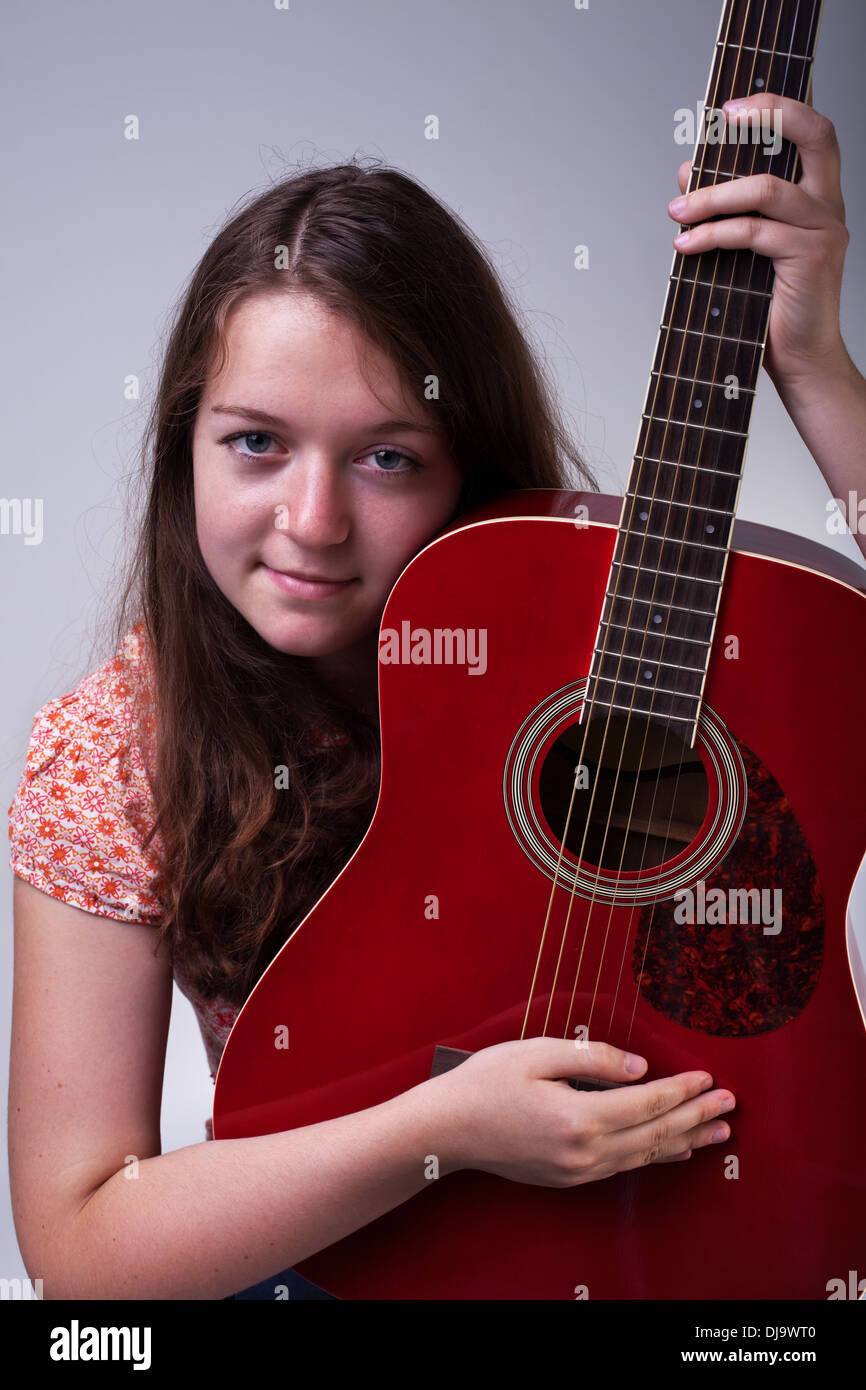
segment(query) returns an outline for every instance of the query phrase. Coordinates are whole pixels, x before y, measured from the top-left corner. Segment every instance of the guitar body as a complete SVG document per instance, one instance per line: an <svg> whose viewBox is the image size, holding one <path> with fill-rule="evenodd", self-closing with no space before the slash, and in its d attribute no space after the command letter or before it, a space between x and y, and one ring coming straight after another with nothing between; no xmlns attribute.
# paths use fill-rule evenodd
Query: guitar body
<svg viewBox="0 0 866 1390"><path fill-rule="evenodd" d="M725 576L695 747L698 815L666 809L665 824L680 834L649 867L604 869L567 848L554 886L562 832L556 758L567 768L569 789L584 731L577 727L616 538L619 498L532 489L507 496L449 528L409 564L390 594L379 631L486 630L486 664L399 661L379 665L382 777L376 815L356 853L266 970L234 1024L216 1078L214 1136L227 1139L304 1126L375 1105L429 1078L437 1046L472 1051L520 1036L597 1037L646 1056L649 1079L703 1067L737 1096L729 1141L696 1152L686 1163L655 1164L562 1191L516 1183L473 1170L430 1179L428 1190L297 1267L301 1274L341 1298L434 1299L635 1299L826 1298L828 1281L866 1270L866 1065L862 970L845 926L849 893L866 845L866 751L862 731L866 606L860 569L825 549L765 528L737 524ZM289 1030L288 1048L271 1044L281 1026ZM689 902L705 920L681 920ZM772 541L776 558L756 553Z"/></svg>

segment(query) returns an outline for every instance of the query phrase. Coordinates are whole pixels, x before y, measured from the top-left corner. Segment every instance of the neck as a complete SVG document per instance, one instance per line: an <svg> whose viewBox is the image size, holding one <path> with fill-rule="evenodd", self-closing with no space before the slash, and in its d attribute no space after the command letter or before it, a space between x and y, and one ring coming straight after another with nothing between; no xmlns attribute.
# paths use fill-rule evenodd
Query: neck
<svg viewBox="0 0 866 1390"><path fill-rule="evenodd" d="M320 657L311 658L310 664L329 690L337 697L351 704L374 720L378 720L378 630L363 637L344 650Z"/></svg>

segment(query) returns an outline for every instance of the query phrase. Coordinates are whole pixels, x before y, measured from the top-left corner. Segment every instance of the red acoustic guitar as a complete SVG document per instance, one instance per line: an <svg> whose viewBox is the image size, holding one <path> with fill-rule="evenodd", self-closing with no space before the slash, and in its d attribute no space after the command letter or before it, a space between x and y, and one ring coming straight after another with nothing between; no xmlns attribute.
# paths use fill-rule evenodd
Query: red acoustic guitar
<svg viewBox="0 0 866 1390"><path fill-rule="evenodd" d="M648 1078L704 1067L738 1098L730 1140L681 1164L652 1165L563 1191L512 1182L477 1171L459 1171L297 1267L302 1275L343 1299L574 1299L798 1298L826 1300L832 1281L866 1276L866 1034L857 989L866 997L863 970L846 923L849 894L866 845L866 745L862 731L866 602L863 570L825 547L734 519L750 417L766 339L773 264L748 252L716 252L675 258L625 499L541 489L514 493L455 523L410 562L391 591L380 625L381 788L374 818L356 853L265 971L237 1019L217 1074L213 1125L218 1140L305 1126L380 1103L483 1047L520 1037L603 1038L648 1057ZM818 8L809 0L728 0L722 17L706 105L762 89L803 99L808 92ZM690 188L765 169L794 179L797 153L785 140L775 154L754 145L698 143ZM278 1027L289 1027L289 1049L272 1046Z"/></svg>

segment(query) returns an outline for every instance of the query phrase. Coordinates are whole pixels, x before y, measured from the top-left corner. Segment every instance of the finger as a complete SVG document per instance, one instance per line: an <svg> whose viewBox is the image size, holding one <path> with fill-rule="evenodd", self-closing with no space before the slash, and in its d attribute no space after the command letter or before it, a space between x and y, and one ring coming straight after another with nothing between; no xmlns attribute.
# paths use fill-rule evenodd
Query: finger
<svg viewBox="0 0 866 1390"><path fill-rule="evenodd" d="M823 228L834 220L825 205L803 189L802 184L793 184L769 174L757 174L734 179L696 190L673 201L668 208L669 215L680 223L695 224L716 216L726 216L742 213L759 213L766 218L807 229Z"/></svg>
<svg viewBox="0 0 866 1390"><path fill-rule="evenodd" d="M728 1125L721 1127L727 1131L716 1140L713 1136L719 1128L718 1121L714 1120L709 1124L701 1127L685 1139L680 1138L649 1149L645 1148L616 1158L602 1168L600 1176L607 1177L614 1173L627 1171L657 1163L684 1161L692 1156L695 1149L709 1146L714 1142L723 1142L731 1136ZM688 1141L689 1147L683 1150L682 1145Z"/></svg>
<svg viewBox="0 0 866 1390"><path fill-rule="evenodd" d="M840 152L834 124L827 118L816 111L810 104L770 93L756 93L738 105L734 102L726 102L723 107L726 116L750 110L778 111L780 116L768 118L781 123L775 127L783 137L797 146L801 165L800 186L813 196L829 204L837 217L844 221L844 211L840 183Z"/></svg>
<svg viewBox="0 0 866 1390"><path fill-rule="evenodd" d="M827 232L808 231L801 227L791 227L783 222L774 222L768 217L728 217L719 222L705 222L674 237L674 245L679 252L687 252L690 256L718 248L725 250L752 250L775 261L807 259L820 249L819 243L827 241Z"/></svg>
<svg viewBox="0 0 866 1390"><path fill-rule="evenodd" d="M735 1099L726 1089L715 1089L650 1120L628 1129L622 1129L608 1137L608 1152L617 1159L636 1154L642 1155L645 1162L654 1161L659 1156L702 1146L709 1143L722 1122L719 1117L731 1109L726 1103Z"/></svg>
<svg viewBox="0 0 866 1390"><path fill-rule="evenodd" d="M688 158L680 167L677 174L677 181L681 193L685 193L689 183L692 161Z"/></svg>
<svg viewBox="0 0 866 1390"><path fill-rule="evenodd" d="M636 1081L646 1070L646 1058L635 1058L637 1070L629 1070L629 1059L633 1055L604 1042L579 1039L573 1041L544 1036L526 1041L534 1044L534 1051L530 1053L536 1076L556 1080L598 1078L618 1084Z"/></svg>
<svg viewBox="0 0 866 1390"><path fill-rule="evenodd" d="M595 1123L600 1130L608 1132L630 1129L643 1123L658 1119L685 1102L691 1100L713 1086L713 1080L706 1071L690 1071L644 1083L639 1083L602 1092L589 1092L582 1096L587 1107L586 1114L590 1123Z"/></svg>
<svg viewBox="0 0 866 1390"><path fill-rule="evenodd" d="M644 1150L617 1159L611 1167L611 1172L623 1172L660 1163L683 1161L687 1157L691 1157L698 1145L696 1144L683 1153L656 1153ZM700 1147L705 1147L708 1141L703 1141Z"/></svg>
<svg viewBox="0 0 866 1390"><path fill-rule="evenodd" d="M709 1147L716 1143L723 1143L730 1138L731 1133L729 1125L720 1125L717 1118L709 1123L698 1128L679 1142L688 1142L689 1146L685 1151L668 1153L652 1159L652 1163L659 1163L683 1161L691 1156L696 1149Z"/></svg>

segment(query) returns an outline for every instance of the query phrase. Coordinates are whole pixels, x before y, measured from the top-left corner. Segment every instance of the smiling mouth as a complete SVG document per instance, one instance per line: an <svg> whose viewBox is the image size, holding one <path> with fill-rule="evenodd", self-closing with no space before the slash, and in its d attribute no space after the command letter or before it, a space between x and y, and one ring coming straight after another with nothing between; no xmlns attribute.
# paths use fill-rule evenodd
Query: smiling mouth
<svg viewBox="0 0 866 1390"><path fill-rule="evenodd" d="M335 580L311 577L295 573L275 570L263 562L264 567L275 583L286 593L303 598L326 598L343 592L357 581L356 577L345 580Z"/></svg>
<svg viewBox="0 0 866 1390"><path fill-rule="evenodd" d="M343 580L320 575L293 571L283 571L273 570L273 572L287 577L296 579L307 582L327 584L339 584L352 582L352 579Z"/></svg>

